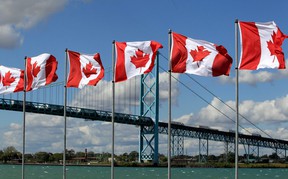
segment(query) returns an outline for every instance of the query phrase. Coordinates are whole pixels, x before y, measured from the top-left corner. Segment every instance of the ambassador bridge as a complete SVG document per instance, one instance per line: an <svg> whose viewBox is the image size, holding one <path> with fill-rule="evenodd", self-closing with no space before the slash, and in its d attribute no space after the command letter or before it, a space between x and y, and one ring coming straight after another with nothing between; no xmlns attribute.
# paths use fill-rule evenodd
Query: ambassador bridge
<svg viewBox="0 0 288 179"><path fill-rule="evenodd" d="M168 123L159 121L159 70L166 71L158 65L159 53L158 55L154 69L151 73L130 79L125 82L116 83L115 88L115 109L116 111L114 121L121 124L139 126L139 161L150 160L157 165L159 156L159 134L168 135ZM67 117L83 119L87 121L102 121L111 122L112 114L111 110L112 108L112 69L105 69L105 77L100 81L96 87L92 86L88 86L82 89L68 88L66 113ZM198 144L199 162L206 162L209 154L209 141L215 141L223 143L224 152L228 157L228 153L234 153L235 131L219 131L206 126L189 126L176 122L172 122L171 127L171 150L172 156L184 155L185 138L190 138L198 140ZM32 91L26 93L26 112L49 115L64 116L64 82L57 82L48 86ZM246 135L239 133L239 145L243 145L246 154L252 154L258 156L261 148L269 148L275 151L279 155L286 158L286 152L288 148L288 141L255 135ZM0 110L18 111L23 112L23 93L12 93L14 94L2 95L0 99ZM175 78L173 82L183 83Z"/></svg>

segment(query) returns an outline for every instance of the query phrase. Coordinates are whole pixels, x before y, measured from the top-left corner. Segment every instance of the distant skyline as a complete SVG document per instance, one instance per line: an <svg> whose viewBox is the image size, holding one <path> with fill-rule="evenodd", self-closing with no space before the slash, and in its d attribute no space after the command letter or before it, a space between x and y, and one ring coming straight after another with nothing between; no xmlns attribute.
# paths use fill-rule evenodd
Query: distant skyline
<svg viewBox="0 0 288 179"><path fill-rule="evenodd" d="M120 1L106 0L25 0L27 1L15 0L0 2L0 64L8 67L23 68L25 56L33 57L46 52L54 55L58 61L58 68L57 73L59 77L57 82L64 81L65 48L88 54L99 52L105 69L111 71L112 57L112 41L131 41L154 40L165 46L160 51L160 121L167 121L167 75L164 71L168 69L168 35L168 29L184 35L191 38L205 40L225 47L233 59L233 63L229 77L222 76L213 78L182 74L174 74L175 76L208 102L234 120L236 114L216 98L190 79L194 79L230 106L235 107L235 53L234 24L235 20L262 22L275 21L283 33L288 34L286 6L288 2L282 0L277 2L277 11L271 1L263 1L259 2L246 0L240 1L221 0L217 1L187 1L183 0L155 1L149 0L145 1L133 0ZM288 140L288 111L287 70L273 70L265 69L257 71L240 71L240 97L240 113L273 137ZM174 82L172 114L173 120L194 126L203 125L226 131L234 128L234 123L180 84ZM63 151L63 117L50 116L27 113L27 152L45 151L58 152ZM72 148L78 151L82 151L87 147L89 151L102 152L111 152L111 123L95 122L87 122L83 120L69 118L68 123L67 148ZM22 113L5 111L1 110L0 131L0 149L11 145L20 150L22 146ZM116 124L115 152L120 153L138 150L138 127ZM91 93L109 93L108 85L112 80L108 76L93 88L89 88ZM198 151L198 141L194 139L187 139L185 143L185 150L194 156ZM222 143L212 142L209 148L217 154L225 152ZM240 117L240 124L252 133L256 132L266 136ZM167 136L160 135L160 152L166 154ZM288 43L286 39L282 47L287 59L288 51ZM119 88L118 95L126 93ZM107 97L107 104L111 103L111 98ZM81 91L78 98L86 94ZM124 96L122 100L131 100ZM139 94L132 94L134 99ZM77 104L77 97L72 103ZM123 111L128 110L123 106ZM246 133L245 129L240 131Z"/></svg>

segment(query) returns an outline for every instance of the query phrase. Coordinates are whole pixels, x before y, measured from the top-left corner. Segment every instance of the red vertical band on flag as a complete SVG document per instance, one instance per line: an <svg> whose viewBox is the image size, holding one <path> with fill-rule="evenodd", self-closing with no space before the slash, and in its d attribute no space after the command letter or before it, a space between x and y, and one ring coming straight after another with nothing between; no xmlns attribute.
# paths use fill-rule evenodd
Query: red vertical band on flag
<svg viewBox="0 0 288 179"><path fill-rule="evenodd" d="M274 43L275 45L276 43L276 49L274 44L274 49L274 52L277 57L278 63L279 61L279 67L277 68L281 69L285 69L286 68L285 64L285 60L283 50L282 52L282 47L281 47L283 42L287 37L288 39L288 36L282 33L280 29L279 28L278 26L277 29L277 34L273 35L277 37L274 37L274 41L273 41ZM268 49L269 47L269 43L270 45L272 44L268 42ZM273 39L273 36L272 37Z"/></svg>
<svg viewBox="0 0 288 179"><path fill-rule="evenodd" d="M184 73L186 70L186 63L188 56L187 50L185 46L186 46L186 41L187 37L184 36L176 33L172 32L172 42L171 53L172 51L171 58L171 66L172 72L180 73Z"/></svg>
<svg viewBox="0 0 288 179"><path fill-rule="evenodd" d="M24 89L24 70L21 70L20 78L18 83L15 89L14 88L14 92L17 92L25 90Z"/></svg>
<svg viewBox="0 0 288 179"><path fill-rule="evenodd" d="M81 68L80 59L80 54L76 52L70 51L68 51L70 65L69 76L67 83L67 87L74 87L78 88L78 86L82 78L81 70L79 69L74 68L77 67ZM71 75L72 74L74 75Z"/></svg>
<svg viewBox="0 0 288 179"><path fill-rule="evenodd" d="M261 45L259 33L258 29L254 22L239 22L241 32L242 42L242 56L239 68L241 69L245 69L256 70L258 65L260 61L261 55ZM250 52L252 51L253 53Z"/></svg>
<svg viewBox="0 0 288 179"><path fill-rule="evenodd" d="M157 52L159 48L163 48L163 47L160 43L153 41L151 41L150 46L152 50L153 56L152 54L151 63L149 67L144 73L145 74L146 74L152 71L154 67L155 62L155 58L157 54Z"/></svg>
<svg viewBox="0 0 288 179"><path fill-rule="evenodd" d="M216 46L216 50L219 52L215 57L214 62L213 60L212 71L212 76L219 76L225 74L223 75L229 76L231 67L233 60L229 55L226 49L221 44L220 46Z"/></svg>
<svg viewBox="0 0 288 179"><path fill-rule="evenodd" d="M88 84L86 85L93 85L95 86L104 76L104 68L102 64L101 57L100 59L100 54L98 53L96 53L93 58L97 61L101 68L101 71L98 73L100 73L97 77L96 79L90 80Z"/></svg>
<svg viewBox="0 0 288 179"><path fill-rule="evenodd" d="M49 59L47 59L45 67L46 79L46 84L44 85L47 85L57 80L58 78L57 73L56 75L57 65L58 63L56 59L53 55L50 55Z"/></svg>
<svg viewBox="0 0 288 179"><path fill-rule="evenodd" d="M26 90L28 91L32 90L33 77L31 71L32 73L33 69L31 62L32 59L30 57L26 59L26 75L27 79L26 84L27 82L26 86Z"/></svg>
<svg viewBox="0 0 288 179"><path fill-rule="evenodd" d="M118 82L127 80L127 78L125 66L125 50L126 46L127 46L125 42L115 42L115 44L117 55L115 71L115 79L114 77L115 82Z"/></svg>

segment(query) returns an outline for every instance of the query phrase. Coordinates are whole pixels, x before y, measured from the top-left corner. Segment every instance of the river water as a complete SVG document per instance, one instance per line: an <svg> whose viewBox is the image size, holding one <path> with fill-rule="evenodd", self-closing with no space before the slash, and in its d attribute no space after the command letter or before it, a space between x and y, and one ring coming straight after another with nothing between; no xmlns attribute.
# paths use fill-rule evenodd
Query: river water
<svg viewBox="0 0 288 179"><path fill-rule="evenodd" d="M171 179L204 179L208 178L213 179L234 179L234 168L171 168ZM115 167L115 179L167 179L167 168L134 167ZM109 167L76 166L67 166L67 179L111 179L111 168ZM271 179L275 178L280 179L288 179L288 168L271 168L259 168L247 169L239 168L239 179ZM25 178L30 179L59 179L63 178L63 166L53 166L31 165L25 165ZM21 178L22 166L20 165L0 165L0 179L17 179Z"/></svg>

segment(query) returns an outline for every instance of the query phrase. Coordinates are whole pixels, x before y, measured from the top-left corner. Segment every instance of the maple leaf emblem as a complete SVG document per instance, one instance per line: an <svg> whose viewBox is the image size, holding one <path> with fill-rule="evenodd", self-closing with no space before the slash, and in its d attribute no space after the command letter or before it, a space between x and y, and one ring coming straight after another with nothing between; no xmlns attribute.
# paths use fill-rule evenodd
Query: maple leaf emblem
<svg viewBox="0 0 288 179"><path fill-rule="evenodd" d="M135 55L129 58L131 58L131 63L133 63L137 69L138 68L145 67L150 58L149 59L149 54L145 54L142 50L139 49L136 51L136 55Z"/></svg>
<svg viewBox="0 0 288 179"><path fill-rule="evenodd" d="M190 53L194 60L193 59L193 63L195 61L201 61L207 56L211 53L211 52L207 50L202 46L197 46L197 49L193 50L190 51Z"/></svg>
<svg viewBox="0 0 288 179"><path fill-rule="evenodd" d="M37 66L37 62L34 62L32 68L32 74L35 78L37 76L40 71L40 66Z"/></svg>
<svg viewBox="0 0 288 179"><path fill-rule="evenodd" d="M3 79L2 78L2 82L3 86L10 86L12 82L13 83L15 81L15 77L11 76L11 72L9 70L6 74L5 72L5 75Z"/></svg>
<svg viewBox="0 0 288 179"><path fill-rule="evenodd" d="M85 68L82 69L83 72L88 79L91 75L96 74L97 74L97 69L93 68L93 66L91 62L87 63L89 64L86 64Z"/></svg>
<svg viewBox="0 0 288 179"><path fill-rule="evenodd" d="M281 44L282 46L283 40L287 37L283 36L282 32L278 29L276 34L274 30L272 36L271 34L272 40L267 41L267 47L269 50L271 54L272 55L270 56L275 55L273 61L274 63L275 57L276 55L278 59L282 59L283 58L283 54Z"/></svg>

